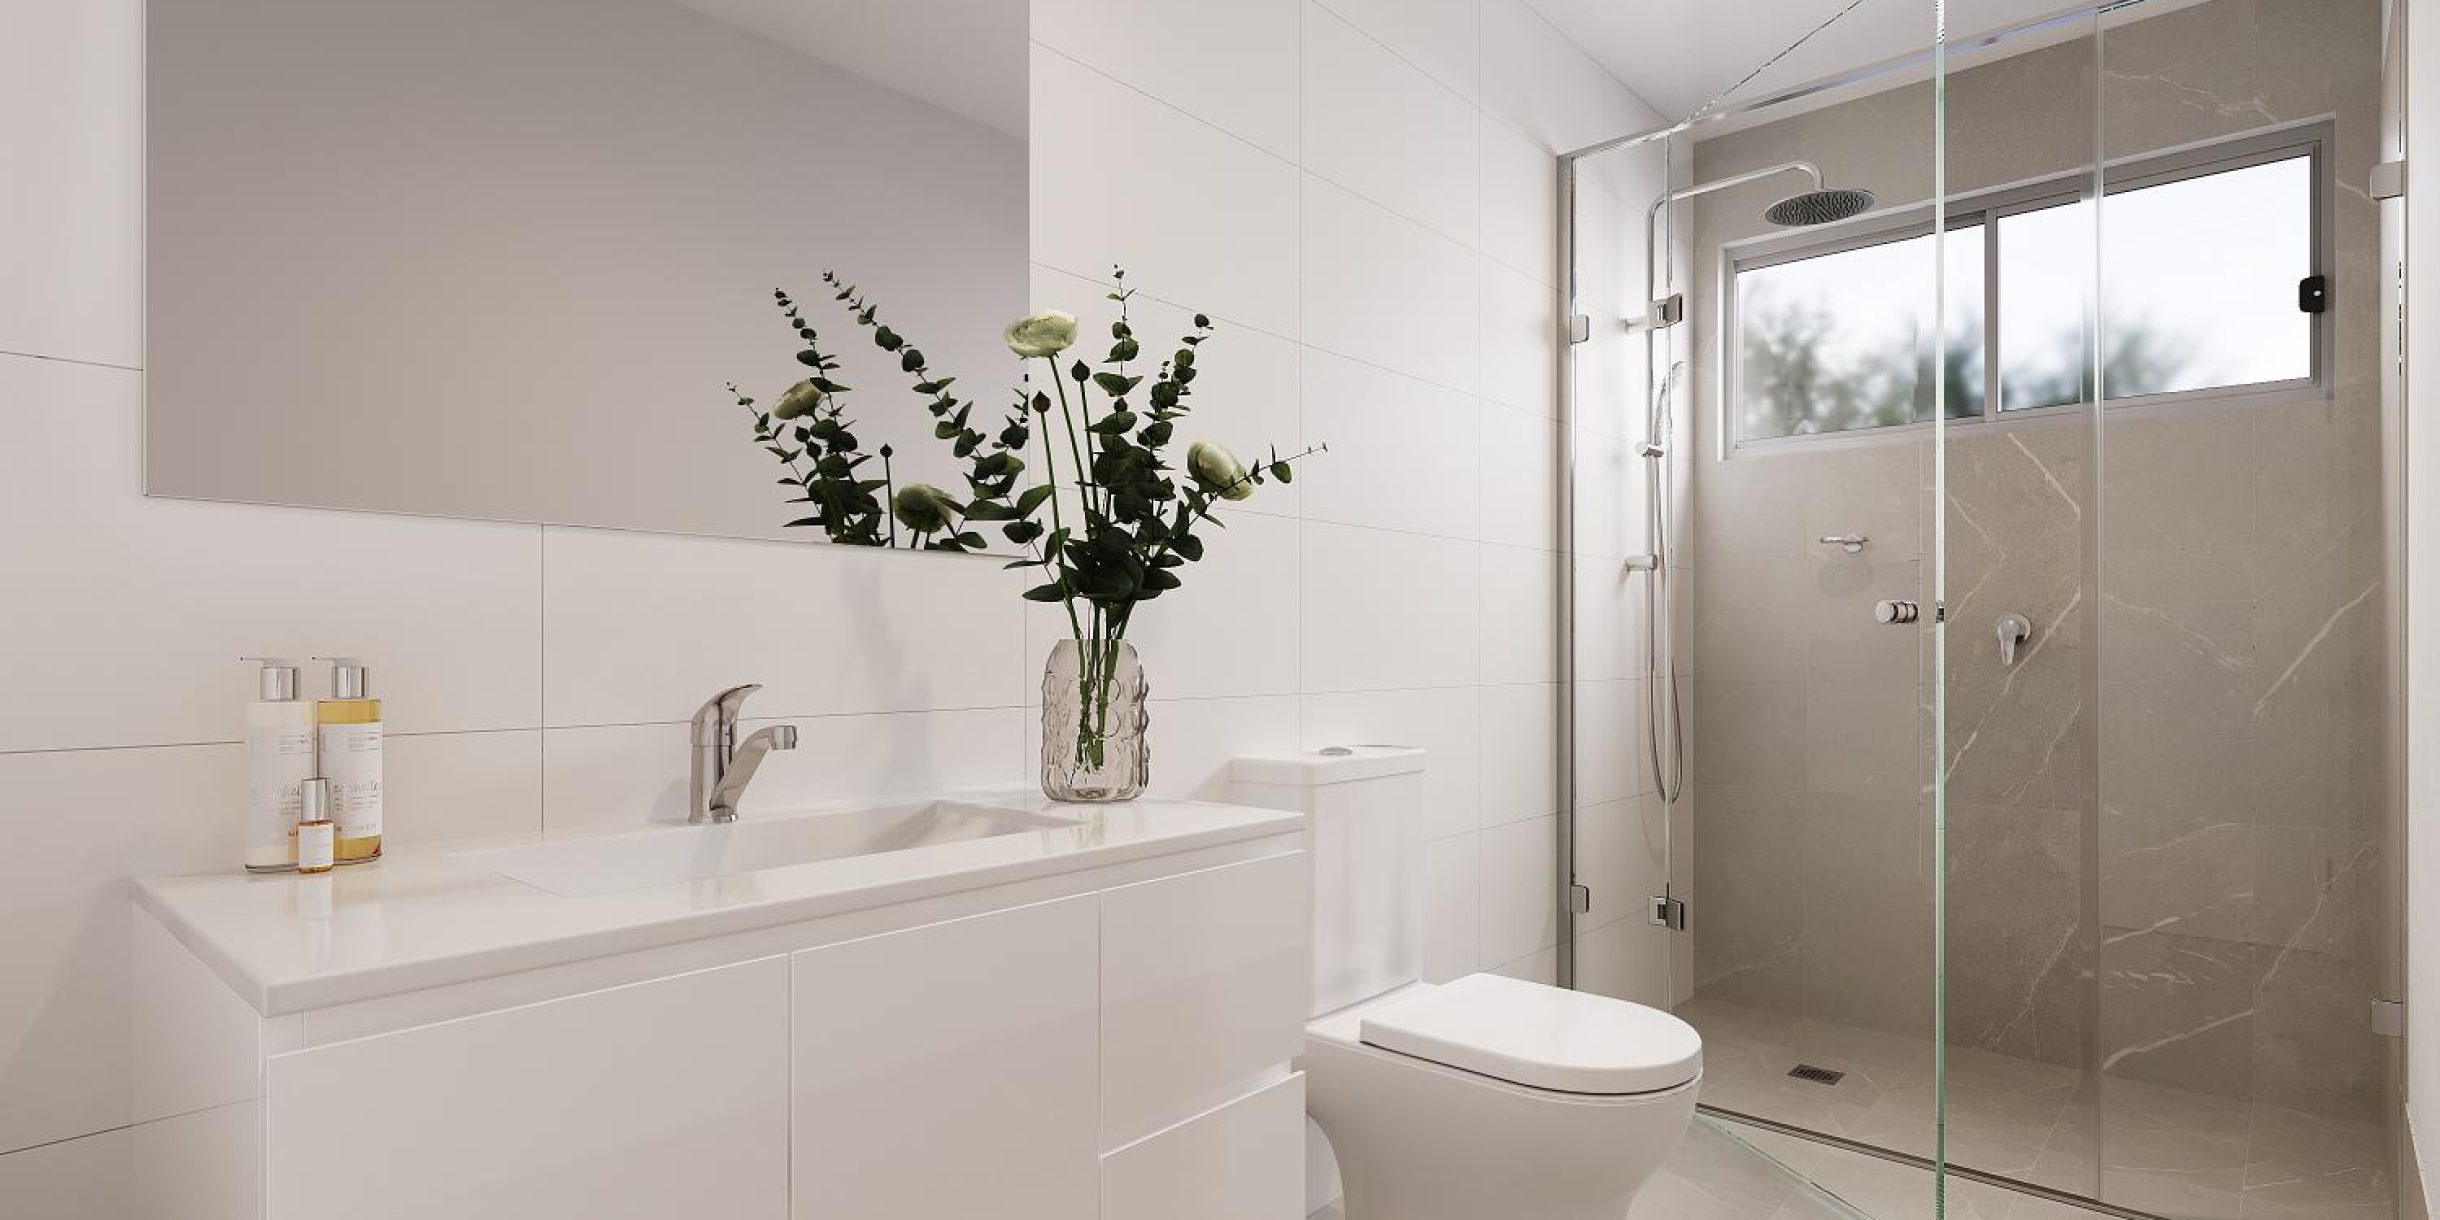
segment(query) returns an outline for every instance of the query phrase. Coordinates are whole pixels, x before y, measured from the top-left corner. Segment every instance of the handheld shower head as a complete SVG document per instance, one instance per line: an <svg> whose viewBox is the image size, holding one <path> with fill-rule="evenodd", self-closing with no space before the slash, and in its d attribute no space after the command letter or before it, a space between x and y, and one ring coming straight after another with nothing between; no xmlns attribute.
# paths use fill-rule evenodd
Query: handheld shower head
<svg viewBox="0 0 2440 1220"><path fill-rule="evenodd" d="M1769 207L1764 214L1766 220L1775 225L1786 227L1806 227L1832 223L1852 218L1871 209L1877 200L1871 191L1862 189L1820 188L1780 200Z"/></svg>

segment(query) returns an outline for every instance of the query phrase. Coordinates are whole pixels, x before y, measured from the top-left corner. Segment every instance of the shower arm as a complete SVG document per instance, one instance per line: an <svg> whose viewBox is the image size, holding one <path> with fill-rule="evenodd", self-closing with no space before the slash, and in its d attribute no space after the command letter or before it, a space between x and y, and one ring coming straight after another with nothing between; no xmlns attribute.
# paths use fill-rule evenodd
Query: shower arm
<svg viewBox="0 0 2440 1220"><path fill-rule="evenodd" d="M1826 184L1820 169L1810 161L1792 160L1663 193L1648 207L1645 226L1646 316L1639 322L1629 322L1628 330L1644 332L1647 343L1647 456L1656 456L1659 447L1667 443L1661 438L1662 422L1660 396L1665 390L1650 384L1649 364L1655 357L1650 345L1655 335L1673 319L1664 319L1657 276L1657 220L1663 208L1672 203L1791 172L1805 173L1816 191Z"/></svg>

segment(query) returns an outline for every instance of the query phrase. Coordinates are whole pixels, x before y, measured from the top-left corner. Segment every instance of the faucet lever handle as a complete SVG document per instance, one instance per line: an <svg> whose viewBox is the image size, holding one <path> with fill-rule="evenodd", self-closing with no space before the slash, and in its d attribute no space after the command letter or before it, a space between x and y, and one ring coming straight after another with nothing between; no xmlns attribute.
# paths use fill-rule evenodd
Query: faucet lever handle
<svg viewBox="0 0 2440 1220"><path fill-rule="evenodd" d="M762 688L761 684L743 684L726 689L714 695L699 708L691 722L693 745L726 744L739 718L744 700Z"/></svg>

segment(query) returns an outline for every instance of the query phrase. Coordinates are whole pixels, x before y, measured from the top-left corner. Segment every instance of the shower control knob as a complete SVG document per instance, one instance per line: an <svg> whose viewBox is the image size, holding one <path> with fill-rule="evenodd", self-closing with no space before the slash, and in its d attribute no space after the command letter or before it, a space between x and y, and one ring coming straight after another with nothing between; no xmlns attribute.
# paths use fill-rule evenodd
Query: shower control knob
<svg viewBox="0 0 2440 1220"><path fill-rule="evenodd" d="M1920 617L1920 608L1917 602L1909 600L1884 600L1877 603L1874 613L1877 622L1886 625L1897 625L1917 622Z"/></svg>

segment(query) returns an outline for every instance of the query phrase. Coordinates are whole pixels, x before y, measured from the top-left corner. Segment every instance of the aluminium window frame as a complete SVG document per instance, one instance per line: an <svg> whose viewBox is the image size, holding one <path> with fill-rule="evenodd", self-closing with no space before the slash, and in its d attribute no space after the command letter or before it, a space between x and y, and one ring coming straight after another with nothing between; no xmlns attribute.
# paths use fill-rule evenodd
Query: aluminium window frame
<svg viewBox="0 0 2440 1220"><path fill-rule="evenodd" d="M1932 205L1924 201L1819 229L1725 241L1719 251L1719 318L1725 340L1716 347L1720 456L1835 445L1921 439L1938 425L1929 420L1771 437L1743 436L1740 382L1745 327L1735 286L1740 272L1927 236L1932 232ZM2324 116L2104 162L2100 174L2104 196L2302 157L2308 160L2310 275L2330 277L2335 251L2333 147L2335 121ZM2087 400L2003 409L2001 395L1999 223L2009 216L2090 201L2096 174L2087 168L1954 196L1945 215L1948 231L1983 225L1983 412L1944 421L1949 428L2034 426L2072 419L2094 404ZM2332 291L2322 312L2310 315L2310 372L2302 377L2121 397L2101 396L2104 410L2142 415L2191 405L2282 405L2331 399L2337 295Z"/></svg>

